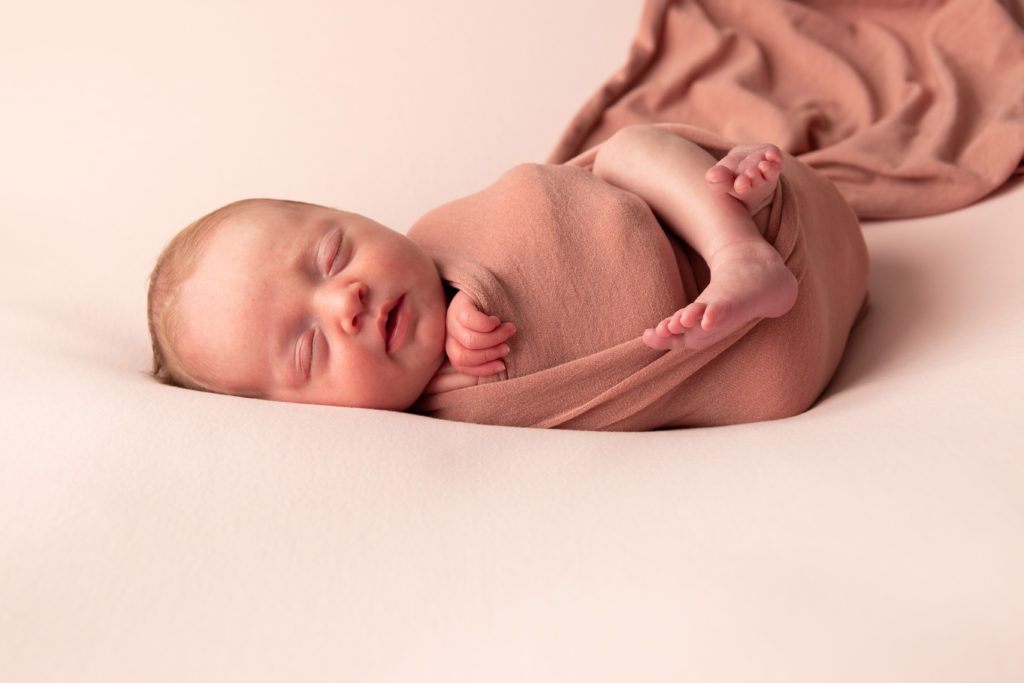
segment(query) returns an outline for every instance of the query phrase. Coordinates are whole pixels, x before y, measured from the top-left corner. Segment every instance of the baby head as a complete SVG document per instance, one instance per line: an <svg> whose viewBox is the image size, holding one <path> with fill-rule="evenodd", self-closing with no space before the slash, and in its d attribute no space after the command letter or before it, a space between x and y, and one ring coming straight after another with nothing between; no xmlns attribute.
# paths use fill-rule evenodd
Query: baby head
<svg viewBox="0 0 1024 683"><path fill-rule="evenodd" d="M195 389L293 402L403 410L413 405L444 359L446 301L440 277L430 257L410 239L363 216L316 205L281 200L253 199L228 204L188 226L171 241L159 258L149 281L148 311L156 377L166 382Z"/></svg>

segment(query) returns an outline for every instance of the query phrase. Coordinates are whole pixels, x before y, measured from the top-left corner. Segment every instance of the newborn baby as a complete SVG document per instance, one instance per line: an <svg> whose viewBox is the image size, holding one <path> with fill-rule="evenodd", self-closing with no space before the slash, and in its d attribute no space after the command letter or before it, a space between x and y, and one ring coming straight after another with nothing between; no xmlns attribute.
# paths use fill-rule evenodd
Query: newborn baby
<svg viewBox="0 0 1024 683"><path fill-rule="evenodd" d="M197 389L276 400L406 411L422 396L469 387L504 370L516 321L503 322L478 307L464 292L447 289L432 258L413 240L360 215L300 202L255 199L228 204L186 228L164 249L150 278L149 313L156 376L166 382ZM597 148L591 171L600 180L639 196L656 214L662 226L699 253L710 270L710 282L693 301L636 331L650 349L705 349L758 318L783 316L797 299L797 279L763 234L784 158L779 150L768 144L736 146L718 161L701 147L660 126L632 126L621 131ZM595 325L601 324L601 310L591 312Z"/></svg>

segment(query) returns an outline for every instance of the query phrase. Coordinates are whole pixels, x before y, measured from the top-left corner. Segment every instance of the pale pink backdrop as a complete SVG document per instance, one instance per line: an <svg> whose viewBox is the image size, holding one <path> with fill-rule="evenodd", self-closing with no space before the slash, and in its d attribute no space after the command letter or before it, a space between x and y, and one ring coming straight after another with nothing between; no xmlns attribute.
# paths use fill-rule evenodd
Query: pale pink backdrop
<svg viewBox="0 0 1024 683"><path fill-rule="evenodd" d="M1024 328L1021 268L1024 189L1019 180L978 205L941 217L868 226L874 309L856 333L834 384L816 408L791 420L726 428L643 434L562 433L443 423L409 415L270 403L170 389L150 381L144 310L145 279L158 250L181 226L218 205L245 196L289 197L350 208L402 229L437 203L474 191L518 161L542 161L576 109L623 60L641 7L631 0L420 3L190 1L171 3L45 1L7 4L0 15L0 387L0 678L6 681L350 680L355 681L1018 681L1024 679L1024 465Z"/></svg>

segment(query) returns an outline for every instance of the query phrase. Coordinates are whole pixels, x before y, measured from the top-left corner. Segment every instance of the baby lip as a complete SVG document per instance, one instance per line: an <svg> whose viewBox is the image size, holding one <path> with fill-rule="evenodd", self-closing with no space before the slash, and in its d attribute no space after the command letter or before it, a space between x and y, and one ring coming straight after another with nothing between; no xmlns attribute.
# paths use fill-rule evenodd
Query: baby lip
<svg viewBox="0 0 1024 683"><path fill-rule="evenodd" d="M388 314L385 329L385 351L389 356L401 349L405 342L410 322L410 312L403 294L394 304Z"/></svg>
<svg viewBox="0 0 1024 683"><path fill-rule="evenodd" d="M387 346L388 325L391 313L393 313L402 297L395 297L385 302L381 308L377 321L379 331L386 350Z"/></svg>

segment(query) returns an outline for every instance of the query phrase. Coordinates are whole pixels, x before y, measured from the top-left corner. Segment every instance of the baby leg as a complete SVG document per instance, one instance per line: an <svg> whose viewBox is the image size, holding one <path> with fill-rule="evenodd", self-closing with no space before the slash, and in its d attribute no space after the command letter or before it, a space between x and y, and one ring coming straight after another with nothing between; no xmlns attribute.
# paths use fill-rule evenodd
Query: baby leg
<svg viewBox="0 0 1024 683"><path fill-rule="evenodd" d="M708 286L692 303L660 322L655 328L646 330L643 337L646 344L657 349L703 349L734 332L750 321L762 317L778 317L788 312L795 302L797 294L797 281L776 251L766 241L759 244L752 242L727 246L718 252L710 264L711 278Z"/></svg>
<svg viewBox="0 0 1024 683"><path fill-rule="evenodd" d="M787 313L796 301L797 281L774 248L764 240L752 221L747 234L731 234L718 240L714 236L702 254L710 268L711 278L708 286L692 303L645 332L643 341L653 348L664 349L682 348L697 349L705 348L737 330L751 320L762 317L777 317ZM752 215L767 207L774 195L782 165L782 154L774 145L745 145L733 149L719 162L707 171L705 179L714 192L727 193L742 203Z"/></svg>

